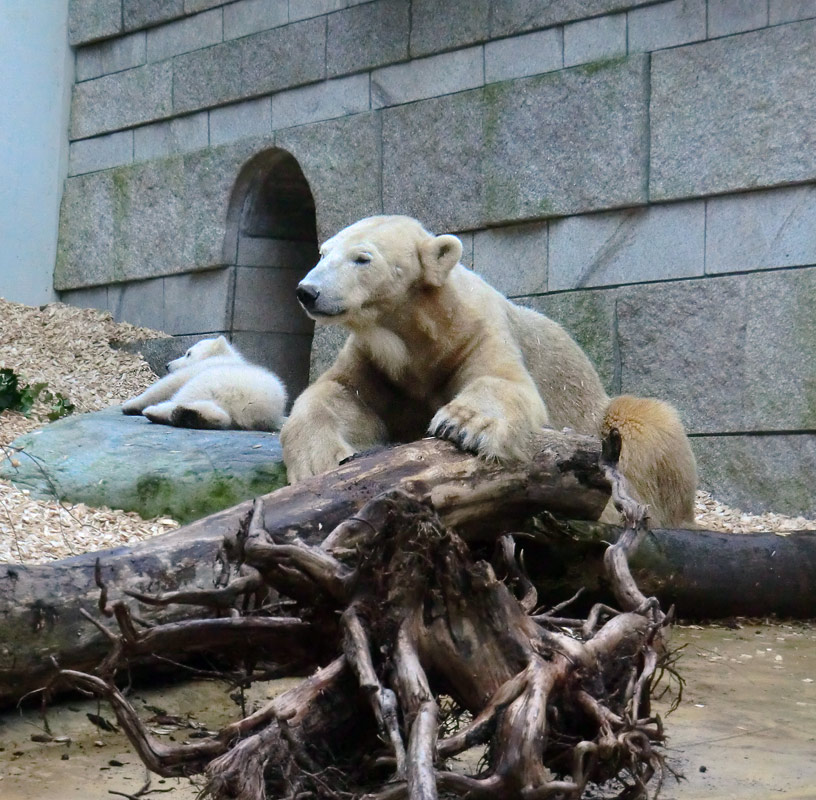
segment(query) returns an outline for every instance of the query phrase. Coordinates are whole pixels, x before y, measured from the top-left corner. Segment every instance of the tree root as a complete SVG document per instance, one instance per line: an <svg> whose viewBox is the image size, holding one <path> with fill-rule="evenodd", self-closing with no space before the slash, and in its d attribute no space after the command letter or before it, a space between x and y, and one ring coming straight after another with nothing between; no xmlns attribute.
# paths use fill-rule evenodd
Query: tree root
<svg viewBox="0 0 816 800"><path fill-rule="evenodd" d="M206 794L213 798L348 798L434 800L441 795L510 800L581 798L589 785L617 780L622 798L655 793L665 773L660 748L664 734L661 720L650 713L651 688L666 661L663 635L671 617L640 592L629 571L628 558L644 535L646 510L632 499L611 462L607 471L618 507L630 527L606 555L606 572L619 608L596 605L585 620L558 616L570 601L536 614L536 596L511 537L499 538L493 564L475 559L467 544L453 531L444 527L432 506L398 490L381 493L315 545L265 532L263 503L257 501L250 518L224 543L227 554L239 567L235 580L213 591L157 597L131 595L145 603L194 603L232 616L162 625L139 632L124 601L100 605L114 614L119 632L107 631L112 650L94 675L64 670L54 678L108 699L120 724L148 768L162 775L206 774ZM113 682L116 674L134 655L188 653L201 648L239 653L246 663L263 658L321 669L256 712L223 728L213 738L171 747L154 739ZM484 768L470 776L454 769L449 760L474 747L485 748ZM464 715L459 728L446 736L441 729L440 696L447 695ZM263 599L279 593L293 599L289 616L270 617Z"/></svg>

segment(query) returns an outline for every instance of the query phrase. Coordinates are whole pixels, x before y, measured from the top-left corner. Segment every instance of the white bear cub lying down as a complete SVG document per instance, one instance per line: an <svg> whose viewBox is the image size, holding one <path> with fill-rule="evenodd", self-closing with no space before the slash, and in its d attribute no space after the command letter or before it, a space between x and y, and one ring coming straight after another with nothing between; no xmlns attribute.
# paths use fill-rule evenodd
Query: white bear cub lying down
<svg viewBox="0 0 816 800"><path fill-rule="evenodd" d="M122 407L123 413L130 415L142 414L152 422L182 427L208 429L276 430L281 427L287 396L285 387L275 374L259 366L251 364L222 336L200 340L183 355L167 364L168 374L139 395L126 401Z"/></svg>

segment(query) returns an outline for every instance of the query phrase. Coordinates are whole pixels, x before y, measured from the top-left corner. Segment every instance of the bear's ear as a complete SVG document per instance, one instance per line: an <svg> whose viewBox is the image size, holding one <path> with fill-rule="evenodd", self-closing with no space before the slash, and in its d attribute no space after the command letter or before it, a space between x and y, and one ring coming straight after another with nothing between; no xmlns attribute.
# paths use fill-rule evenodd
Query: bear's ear
<svg viewBox="0 0 816 800"><path fill-rule="evenodd" d="M443 285L449 272L459 261L462 254L462 242L455 236L446 234L423 240L419 246L419 255L423 270L425 280L428 284L439 287Z"/></svg>
<svg viewBox="0 0 816 800"><path fill-rule="evenodd" d="M211 351L211 355L229 354L231 349L227 339L221 334L213 343Z"/></svg>

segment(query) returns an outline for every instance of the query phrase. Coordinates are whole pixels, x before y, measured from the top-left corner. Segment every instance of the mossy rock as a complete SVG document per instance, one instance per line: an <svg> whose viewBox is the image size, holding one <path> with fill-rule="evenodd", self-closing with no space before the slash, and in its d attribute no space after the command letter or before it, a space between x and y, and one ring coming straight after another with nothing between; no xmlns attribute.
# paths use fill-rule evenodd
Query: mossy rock
<svg viewBox="0 0 816 800"><path fill-rule="evenodd" d="M175 428L151 423L142 416L124 416L118 406L102 411L68 417L17 439L12 446L21 450L13 456L16 467L7 459L0 463L0 476L39 498L135 511L145 518L166 515L186 523L286 485L286 475L277 434L251 431L209 431Z"/></svg>

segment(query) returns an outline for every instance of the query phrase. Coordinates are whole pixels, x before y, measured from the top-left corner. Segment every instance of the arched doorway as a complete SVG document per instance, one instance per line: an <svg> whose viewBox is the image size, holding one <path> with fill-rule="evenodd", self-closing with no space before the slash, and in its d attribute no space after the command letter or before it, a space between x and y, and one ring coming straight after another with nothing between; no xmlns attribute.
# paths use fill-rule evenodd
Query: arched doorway
<svg viewBox="0 0 816 800"><path fill-rule="evenodd" d="M261 152L244 165L236 181L230 204L225 249L225 263L234 265L229 331L233 342L251 361L264 365L276 372L287 385L291 399L295 398L308 384L313 325L295 299L295 286L317 260L317 238L314 200L306 178L294 157L286 151L276 148Z"/></svg>

